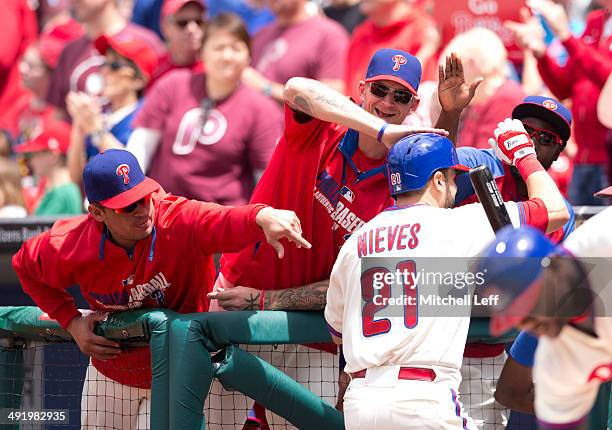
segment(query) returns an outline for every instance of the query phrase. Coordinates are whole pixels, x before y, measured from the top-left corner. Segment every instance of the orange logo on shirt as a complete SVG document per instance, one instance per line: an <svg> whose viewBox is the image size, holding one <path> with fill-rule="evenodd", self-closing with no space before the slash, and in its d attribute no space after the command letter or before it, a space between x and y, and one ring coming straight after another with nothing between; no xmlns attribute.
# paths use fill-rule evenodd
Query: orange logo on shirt
<svg viewBox="0 0 612 430"><path fill-rule="evenodd" d="M128 165L126 164L122 164L118 166L116 170L116 174L119 176L123 176L123 181L126 186L129 182L129 174L130 170Z"/></svg>
<svg viewBox="0 0 612 430"><path fill-rule="evenodd" d="M407 59L402 55L398 54L392 57L392 61L393 60L395 64L394 63L393 69L394 71L398 71L400 69L401 65L403 65L407 63Z"/></svg>

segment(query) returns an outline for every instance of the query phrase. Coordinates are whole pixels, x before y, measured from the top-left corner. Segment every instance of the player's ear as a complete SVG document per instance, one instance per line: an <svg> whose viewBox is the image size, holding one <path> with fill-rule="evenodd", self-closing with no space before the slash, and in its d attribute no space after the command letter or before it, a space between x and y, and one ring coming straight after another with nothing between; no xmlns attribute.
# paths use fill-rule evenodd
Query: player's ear
<svg viewBox="0 0 612 430"><path fill-rule="evenodd" d="M418 107L420 102L420 97L419 99L418 95L414 95L411 101L410 102L410 107L409 114L410 114L416 111Z"/></svg>
<svg viewBox="0 0 612 430"><path fill-rule="evenodd" d="M103 209L99 206L95 204L90 203L88 206L88 211L96 221L100 222L104 222L105 220L105 214Z"/></svg>
<svg viewBox="0 0 612 430"><path fill-rule="evenodd" d="M363 81L359 81L358 88L360 99L360 103L363 104L364 102L365 97L366 85L365 81L361 80Z"/></svg>
<svg viewBox="0 0 612 430"><path fill-rule="evenodd" d="M443 192L445 188L445 184L446 180L443 172L441 171L436 171L432 177L432 184L438 191Z"/></svg>

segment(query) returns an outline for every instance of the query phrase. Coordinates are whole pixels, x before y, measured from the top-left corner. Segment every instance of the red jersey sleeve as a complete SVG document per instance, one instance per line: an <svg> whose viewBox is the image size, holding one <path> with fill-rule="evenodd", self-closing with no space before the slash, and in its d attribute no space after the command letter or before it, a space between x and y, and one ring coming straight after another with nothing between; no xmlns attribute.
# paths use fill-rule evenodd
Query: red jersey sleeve
<svg viewBox="0 0 612 430"><path fill-rule="evenodd" d="M293 110L289 105L285 104L284 112L285 116L285 120L284 137L287 142L287 145L301 147L320 147L330 143L338 144L337 138L346 132L347 128L339 125L323 121L316 118L310 117L306 114ZM303 121L301 118L307 118Z"/></svg>
<svg viewBox="0 0 612 430"><path fill-rule="evenodd" d="M62 327L66 328L69 322L75 317L81 315L74 302L72 296L64 290L76 283L70 274L61 269L66 266L59 261L58 251L50 245L51 231L48 231L25 242L19 251L12 258L13 267L19 279L23 289L34 301L38 307L59 323Z"/></svg>
<svg viewBox="0 0 612 430"><path fill-rule="evenodd" d="M612 71L612 59L609 55L605 55L595 48L585 44L579 39L572 36L563 43L576 67L578 67L582 72L587 77L599 87L603 87L609 76Z"/></svg>
<svg viewBox="0 0 612 430"><path fill-rule="evenodd" d="M249 245L265 238L262 230L256 223L256 214L267 205L257 204L232 207L192 200L186 203L185 210L186 215L185 219L186 225L195 225L193 238L201 251L206 254L210 254L226 252L237 252Z"/></svg>
<svg viewBox="0 0 612 430"><path fill-rule="evenodd" d="M522 202L517 202L517 208L518 208L521 225L530 225L540 230L545 233L548 227L548 211L543 201L538 198L537 198Z"/></svg>
<svg viewBox="0 0 612 430"><path fill-rule="evenodd" d="M565 99L571 96L574 81L573 70L572 66L573 62L571 57L565 67L560 66L547 54L538 60L538 70L544 82L555 96L556 97L561 100Z"/></svg>

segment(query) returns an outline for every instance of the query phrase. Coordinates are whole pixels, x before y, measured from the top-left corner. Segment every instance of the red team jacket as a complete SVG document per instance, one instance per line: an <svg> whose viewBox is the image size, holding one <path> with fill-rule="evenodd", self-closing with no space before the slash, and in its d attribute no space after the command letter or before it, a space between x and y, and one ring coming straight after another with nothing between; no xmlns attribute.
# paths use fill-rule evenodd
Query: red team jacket
<svg viewBox="0 0 612 430"><path fill-rule="evenodd" d="M251 198L251 203L265 203L277 208L294 210L300 219L304 237L313 245L311 249L291 247L286 248L283 260L278 260L272 247L266 244L247 247L237 254L224 254L221 260L221 272L232 284L267 290L291 288L327 279L340 249L348 236L392 203L384 170L384 159L376 160L369 159L358 148L358 133L345 127L313 118L303 124L297 121L292 110L285 105L285 128L269 163Z"/></svg>
<svg viewBox="0 0 612 430"><path fill-rule="evenodd" d="M64 289L76 284L80 285L83 296L94 310L113 312L141 308L166 308L182 313L203 312L208 309L207 293L211 291L216 276L212 254L224 251L235 252L263 238L262 232L255 222L256 213L265 205L252 205L241 207L227 207L191 200L159 192L153 198L155 209L154 231L149 237L138 242L130 253L114 244L109 238L104 225L87 215L56 222L52 229L27 241L13 258L13 265L25 292L29 294L40 308L64 327L75 317L80 315L71 296ZM119 355L116 359L105 361L92 359L92 364L104 375L122 384L149 389L151 381L150 356L148 348L133 348Z"/></svg>
<svg viewBox="0 0 612 430"><path fill-rule="evenodd" d="M574 162L578 164L607 164L608 158L606 143L607 128L602 125L598 120L596 109L601 89L612 70L612 35L606 35L604 27L610 13L604 9L591 12L587 17L586 29L580 38L572 36L563 43L569 54L568 63L563 67L559 66L554 59L546 55L538 61L538 69L545 83L556 97L560 100L572 97L572 113L574 120L572 133L578 147Z"/></svg>

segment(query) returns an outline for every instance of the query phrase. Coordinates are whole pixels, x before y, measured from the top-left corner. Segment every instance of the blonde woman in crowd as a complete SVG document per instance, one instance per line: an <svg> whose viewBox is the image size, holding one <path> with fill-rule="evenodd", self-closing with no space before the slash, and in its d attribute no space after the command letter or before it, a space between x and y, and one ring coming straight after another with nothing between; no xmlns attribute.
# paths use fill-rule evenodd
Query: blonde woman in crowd
<svg viewBox="0 0 612 430"><path fill-rule="evenodd" d="M0 218L19 218L27 216L27 214L21 188L21 175L17 163L12 159L4 157L0 157Z"/></svg>

